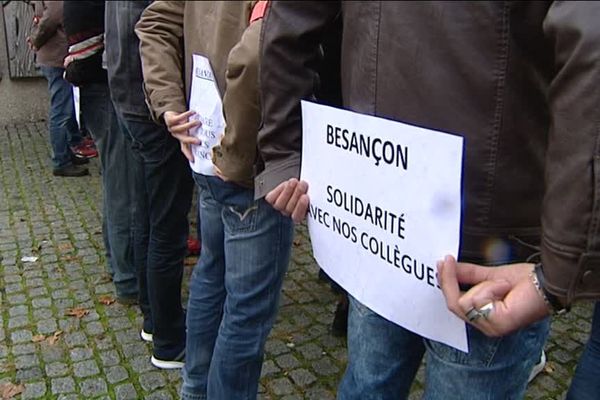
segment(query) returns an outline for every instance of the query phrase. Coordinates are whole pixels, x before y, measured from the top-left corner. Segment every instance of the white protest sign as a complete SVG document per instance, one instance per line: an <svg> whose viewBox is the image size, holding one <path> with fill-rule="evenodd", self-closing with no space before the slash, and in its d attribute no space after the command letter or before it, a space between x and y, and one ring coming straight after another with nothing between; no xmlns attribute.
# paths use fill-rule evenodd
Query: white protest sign
<svg viewBox="0 0 600 400"><path fill-rule="evenodd" d="M190 133L201 140L201 144L192 146L192 151L194 158L194 163L190 162L191 169L197 173L208 175L215 175L211 154L211 150L219 141L224 132L225 126L225 120L223 115L221 98L209 60L205 57L194 53L193 58L193 71L189 107L189 109L196 113L190 120L196 119L201 121L202 125L190 131Z"/></svg>
<svg viewBox="0 0 600 400"><path fill-rule="evenodd" d="M315 257L319 265L339 284L362 303L383 317L424 337L444 343L463 351L468 351L465 323L448 310L436 277L436 262L448 254L458 255L460 233L462 151L464 142L461 137L303 101L302 108L303 142L301 178L309 183L310 208L307 220Z"/></svg>

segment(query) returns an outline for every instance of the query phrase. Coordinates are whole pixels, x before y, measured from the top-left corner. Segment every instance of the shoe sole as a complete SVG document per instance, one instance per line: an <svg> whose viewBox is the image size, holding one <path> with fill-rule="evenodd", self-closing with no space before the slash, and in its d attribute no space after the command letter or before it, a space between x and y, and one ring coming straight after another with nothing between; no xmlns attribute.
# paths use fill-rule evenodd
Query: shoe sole
<svg viewBox="0 0 600 400"><path fill-rule="evenodd" d="M148 342L153 342L153 335L149 333L146 332L142 329L140 333L140 336L143 341Z"/></svg>
<svg viewBox="0 0 600 400"><path fill-rule="evenodd" d="M152 356L150 361L152 365L158 368L163 369L179 369L183 368L185 362L181 361L170 361L160 360Z"/></svg>

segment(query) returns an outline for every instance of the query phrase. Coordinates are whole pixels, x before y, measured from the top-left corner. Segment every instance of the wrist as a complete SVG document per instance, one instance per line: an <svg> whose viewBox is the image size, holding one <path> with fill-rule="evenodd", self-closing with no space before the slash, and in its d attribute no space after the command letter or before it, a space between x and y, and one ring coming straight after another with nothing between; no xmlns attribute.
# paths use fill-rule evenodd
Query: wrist
<svg viewBox="0 0 600 400"><path fill-rule="evenodd" d="M544 300L545 303L551 313L559 315L563 314L569 311L570 307L566 306L566 299L560 297L555 295L548 291L545 285L545 279L543 271L542 263L537 263L532 271L531 276L533 282L538 292Z"/></svg>

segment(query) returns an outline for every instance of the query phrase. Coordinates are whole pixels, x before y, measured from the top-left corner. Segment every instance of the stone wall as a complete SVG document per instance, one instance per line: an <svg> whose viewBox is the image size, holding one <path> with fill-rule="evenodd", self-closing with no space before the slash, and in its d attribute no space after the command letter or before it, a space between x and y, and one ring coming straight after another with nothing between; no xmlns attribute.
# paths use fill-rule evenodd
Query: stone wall
<svg viewBox="0 0 600 400"><path fill-rule="evenodd" d="M9 75L8 53L5 35L4 18L2 7L0 7L0 124L42 120L47 118L49 97L48 96L46 80L43 78L27 78L11 79Z"/></svg>

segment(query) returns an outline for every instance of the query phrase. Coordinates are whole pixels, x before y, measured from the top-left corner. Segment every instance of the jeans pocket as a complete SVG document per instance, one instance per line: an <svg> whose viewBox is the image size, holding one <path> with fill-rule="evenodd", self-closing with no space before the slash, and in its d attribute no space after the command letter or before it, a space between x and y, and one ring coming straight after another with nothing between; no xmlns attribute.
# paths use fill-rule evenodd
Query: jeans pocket
<svg viewBox="0 0 600 400"><path fill-rule="evenodd" d="M503 337L495 338L487 337L481 332L474 328L468 326L467 330L469 346L469 352L467 353L461 351L444 344L430 340L426 341L428 350L431 355L439 359L443 362L453 364L476 367L489 367L494 361L494 359L503 341Z"/></svg>
<svg viewBox="0 0 600 400"><path fill-rule="evenodd" d="M258 202L254 201L247 205L226 205L223 209L223 217L228 230L231 234L254 231L256 228L260 206Z"/></svg>

